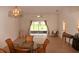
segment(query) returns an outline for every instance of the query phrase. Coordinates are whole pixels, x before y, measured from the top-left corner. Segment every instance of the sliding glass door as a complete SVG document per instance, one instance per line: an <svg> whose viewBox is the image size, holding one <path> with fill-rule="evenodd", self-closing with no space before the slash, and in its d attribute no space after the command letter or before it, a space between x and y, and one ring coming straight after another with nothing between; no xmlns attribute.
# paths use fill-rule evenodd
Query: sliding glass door
<svg viewBox="0 0 79 59"><path fill-rule="evenodd" d="M46 23L46 21L32 21L30 28L30 34L40 34L38 35L43 34L48 34L48 29Z"/></svg>

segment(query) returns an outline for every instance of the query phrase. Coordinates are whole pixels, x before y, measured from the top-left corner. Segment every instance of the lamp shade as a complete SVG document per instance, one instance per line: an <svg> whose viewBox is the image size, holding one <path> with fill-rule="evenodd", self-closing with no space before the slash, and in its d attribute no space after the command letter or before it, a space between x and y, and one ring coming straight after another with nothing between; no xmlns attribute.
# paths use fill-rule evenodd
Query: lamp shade
<svg viewBox="0 0 79 59"><path fill-rule="evenodd" d="M63 32L67 31L66 30L66 24L64 20L63 22Z"/></svg>
<svg viewBox="0 0 79 59"><path fill-rule="evenodd" d="M77 24L77 27L79 33L79 24Z"/></svg>

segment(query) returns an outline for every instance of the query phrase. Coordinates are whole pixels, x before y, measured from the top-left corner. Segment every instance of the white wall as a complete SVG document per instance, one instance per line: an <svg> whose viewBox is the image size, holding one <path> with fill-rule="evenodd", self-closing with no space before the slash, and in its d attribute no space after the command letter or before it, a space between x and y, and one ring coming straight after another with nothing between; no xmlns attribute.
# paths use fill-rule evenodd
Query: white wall
<svg viewBox="0 0 79 59"><path fill-rule="evenodd" d="M62 26L62 22L65 21L67 25L66 28L66 32L67 32L73 35L77 32L77 25L79 22L79 9L77 8L72 7L74 8L69 7L71 8L65 8L63 9L61 14L60 15L60 19L59 23L60 27L59 26L60 30L60 34L62 34L62 28L63 30ZM67 39L67 41L68 41L68 40Z"/></svg>
<svg viewBox="0 0 79 59"><path fill-rule="evenodd" d="M35 17L39 14L25 14L21 21L21 29L20 27L21 31L26 31L24 32L28 33L29 27L31 23L31 20L46 20L47 22L47 26L48 24L50 35L53 29L55 32L57 29L57 15L55 14L50 14L46 15L48 14L43 14L44 17L43 18L39 18Z"/></svg>
<svg viewBox="0 0 79 59"><path fill-rule="evenodd" d="M8 6L4 7L0 7L0 48L3 47L7 46L6 45L5 40L8 38L13 38L11 39L15 40L18 34L19 28L19 19L17 18L12 17L8 15L8 11L9 11L11 7L6 7Z"/></svg>

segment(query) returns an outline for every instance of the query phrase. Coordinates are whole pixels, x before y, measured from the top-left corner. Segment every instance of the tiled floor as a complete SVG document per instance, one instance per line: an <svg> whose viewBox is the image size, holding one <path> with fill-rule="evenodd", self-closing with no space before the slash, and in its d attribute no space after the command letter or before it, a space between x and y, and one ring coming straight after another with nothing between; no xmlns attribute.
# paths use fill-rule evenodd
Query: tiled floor
<svg viewBox="0 0 79 59"><path fill-rule="evenodd" d="M78 52L74 50L71 46L72 45L70 45L63 40L59 38L55 37L48 37L49 41L50 41L46 49L46 52L49 53L72 53L70 52L74 53L72 52Z"/></svg>

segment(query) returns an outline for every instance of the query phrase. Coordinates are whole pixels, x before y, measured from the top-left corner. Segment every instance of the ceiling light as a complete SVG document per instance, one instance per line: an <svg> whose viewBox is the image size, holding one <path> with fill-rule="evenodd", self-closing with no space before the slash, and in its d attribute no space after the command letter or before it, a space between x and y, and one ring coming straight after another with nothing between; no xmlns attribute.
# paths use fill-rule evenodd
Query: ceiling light
<svg viewBox="0 0 79 59"><path fill-rule="evenodd" d="M38 15L37 14L37 18L40 18L42 16Z"/></svg>
<svg viewBox="0 0 79 59"><path fill-rule="evenodd" d="M10 10L10 15L13 16L17 17L18 16L22 16L22 10L16 6Z"/></svg>

